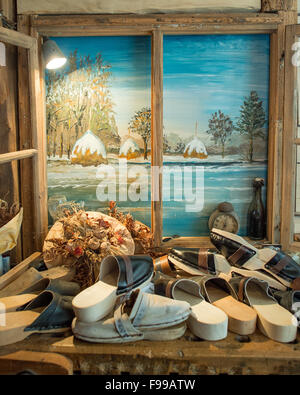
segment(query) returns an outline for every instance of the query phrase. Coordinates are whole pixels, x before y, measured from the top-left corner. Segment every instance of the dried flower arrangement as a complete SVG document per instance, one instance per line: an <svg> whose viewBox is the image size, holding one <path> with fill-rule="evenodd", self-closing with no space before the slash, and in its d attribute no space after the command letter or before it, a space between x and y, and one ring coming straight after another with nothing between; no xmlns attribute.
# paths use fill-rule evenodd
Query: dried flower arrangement
<svg viewBox="0 0 300 395"><path fill-rule="evenodd" d="M108 215L116 219L120 222L127 228L131 235L135 243L136 249L136 253L145 254L154 257L158 256L154 251L154 246L153 235L149 227L144 224L140 222L135 220L131 214L125 214L119 211L117 207L116 202L111 201L109 205L109 210Z"/></svg>
<svg viewBox="0 0 300 395"><path fill-rule="evenodd" d="M84 288L90 286L95 283L99 270L100 265L103 258L108 255L134 254L134 243L127 229L115 219L109 217L101 213L90 213L78 208L74 204L73 209L65 210L63 215L54 225L50 231L45 241L43 254L46 265L52 264L56 265L61 264L69 265L76 268L75 280Z"/></svg>
<svg viewBox="0 0 300 395"><path fill-rule="evenodd" d="M0 228L5 225L9 222L18 214L20 210L20 206L18 203L14 203L10 208L9 205L5 200L1 200L0 198Z"/></svg>

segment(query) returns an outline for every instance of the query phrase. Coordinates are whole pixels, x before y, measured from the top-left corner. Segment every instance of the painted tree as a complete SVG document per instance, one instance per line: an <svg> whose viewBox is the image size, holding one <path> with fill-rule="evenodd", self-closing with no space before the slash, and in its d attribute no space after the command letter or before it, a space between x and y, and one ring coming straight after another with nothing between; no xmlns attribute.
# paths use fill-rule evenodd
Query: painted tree
<svg viewBox="0 0 300 395"><path fill-rule="evenodd" d="M138 111L137 111L129 123L129 128L130 132L139 134L142 137L144 145L144 159L148 159L148 145L151 138L151 109L145 107Z"/></svg>
<svg viewBox="0 0 300 395"><path fill-rule="evenodd" d="M248 151L246 157L249 162L253 162L254 152L254 143L257 138L264 139L266 136L264 128L266 121L265 116L265 112L263 106L263 102L260 100L256 91L251 91L250 95L246 97L242 106L241 105L240 117L235 127L236 130L246 139L248 146Z"/></svg>
<svg viewBox="0 0 300 395"><path fill-rule="evenodd" d="M225 158L225 147L227 143L231 140L231 136L234 129L233 123L229 116L224 114L220 109L219 111L214 113L211 117L209 121L209 128L206 132L211 135L211 139L213 140L216 145L220 145L222 150L222 157Z"/></svg>
<svg viewBox="0 0 300 395"><path fill-rule="evenodd" d="M168 137L165 133L163 136L163 152L165 153L169 153L171 149L171 148Z"/></svg>
<svg viewBox="0 0 300 395"><path fill-rule="evenodd" d="M176 144L174 150L175 153L183 154L185 149L185 145L183 141L180 139Z"/></svg>
<svg viewBox="0 0 300 395"><path fill-rule="evenodd" d="M104 63L101 54L98 53L95 58L89 56L78 57L77 49L69 54L67 66L63 70L54 72L47 76L47 118L48 146L52 146L48 150L48 154L56 155L57 153L66 155L70 158L71 150L75 142L79 138L89 129L99 136L104 133L109 136L114 137L114 143L117 144L119 140L119 136L115 120L114 105L109 87L109 81L111 77L111 66Z"/></svg>

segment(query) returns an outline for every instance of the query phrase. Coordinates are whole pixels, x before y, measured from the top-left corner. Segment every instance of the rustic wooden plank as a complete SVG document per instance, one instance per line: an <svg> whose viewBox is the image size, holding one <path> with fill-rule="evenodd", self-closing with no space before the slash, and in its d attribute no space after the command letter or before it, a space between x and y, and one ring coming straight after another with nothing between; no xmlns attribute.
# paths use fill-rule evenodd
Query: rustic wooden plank
<svg viewBox="0 0 300 395"><path fill-rule="evenodd" d="M75 26L80 24L84 27L89 25L98 27L105 26L140 26L144 25L151 26L155 25L161 27L165 25L176 24L182 25L199 24L203 23L208 24L280 24L283 20L282 15L276 14L261 13L251 14L219 14L190 14L184 13L182 14L166 14L134 15L130 14L124 15L105 15L101 14L97 15L74 15L70 16L66 15L54 16L32 15L32 23L33 27L52 26L60 27L65 26Z"/></svg>
<svg viewBox="0 0 300 395"><path fill-rule="evenodd" d="M197 14L193 15L181 14L177 15L157 15L137 16L127 15L126 17L121 15L103 15L61 16L59 18L51 16L33 16L32 23L41 34L52 36L81 35L104 34L110 35L125 34L150 34L152 30L158 28L163 31L174 32L179 31L201 31L209 30L216 33L223 29L230 28L234 31L247 31L247 28L254 32L258 29L265 31L276 30L276 26L281 23L283 17L276 14L242 14L224 15L220 14L206 15Z"/></svg>
<svg viewBox="0 0 300 395"><path fill-rule="evenodd" d="M280 80L279 76L280 72L281 50L278 32L271 34L270 41L270 82L269 105L269 126L268 149L268 175L267 198L267 238L272 242L279 241L279 236L280 216L277 216L276 205L276 201L279 195L277 192L280 187L278 174L280 165L279 162L279 138L282 132L282 122L278 121L279 117L279 98L280 88L279 84Z"/></svg>
<svg viewBox="0 0 300 395"><path fill-rule="evenodd" d="M63 338L57 338L46 335L34 335L24 341L8 346L2 347L3 352L7 353L22 350L59 353L71 359L74 365L74 370L78 370L83 374L120 374L126 372L132 374L148 374L157 375L174 373L181 374L216 375L220 374L241 375L262 375L277 374L282 375L289 374L298 375L300 370L300 353L299 334L297 344L286 344L275 342L265 337L257 330L254 334L249 336L248 342L241 342L236 334L229 332L227 338L218 342L200 341L187 341L191 337L188 331L183 338L173 341L156 342L144 341L119 345L115 344L100 344L81 341L71 336Z"/></svg>
<svg viewBox="0 0 300 395"><path fill-rule="evenodd" d="M34 39L19 32L9 29L2 27L0 27L0 41L9 44L22 47L23 48L30 49L34 45L35 41Z"/></svg>
<svg viewBox="0 0 300 395"><path fill-rule="evenodd" d="M270 78L270 96L269 153L269 159L268 172L270 176L268 183L267 212L268 220L267 229L268 239L273 242L279 243L280 239L282 207L281 195L282 177L282 145L283 135L285 83L285 60L287 59L285 55L285 29L286 25L294 24L297 20L297 13L293 12L278 11L278 15L282 20L282 24L279 25L277 32L271 35L271 41Z"/></svg>
<svg viewBox="0 0 300 395"><path fill-rule="evenodd" d="M289 249L292 241L294 206L295 174L296 167L295 154L295 147L294 143L296 126L295 106L296 102L295 97L296 68L292 63L292 59L293 55L292 46L296 39L296 34L294 25L286 26L286 51L285 74L285 85L284 108L284 124L283 135L284 135L282 144L283 148L282 161L282 196L281 219L281 243L284 249Z"/></svg>
<svg viewBox="0 0 300 395"><path fill-rule="evenodd" d="M41 34L45 36L58 37L81 36L130 36L151 35L156 26L142 26L138 28L134 27L130 28L125 26L114 27L106 26L97 27L89 26L83 29L79 26L69 27L66 26L59 29L52 27L46 28L42 27L38 29ZM270 34L277 30L277 24L272 24L266 25L262 24L256 25L212 25L202 24L188 27L185 25L176 27L171 25L162 27L161 30L164 34L174 34L191 35L195 34L199 35L214 34Z"/></svg>
<svg viewBox="0 0 300 395"><path fill-rule="evenodd" d="M213 11L220 12L233 12L237 11L256 12L260 10L261 6L260 0L239 0L238 2L234 0L211 0L208 2L205 0L190 0L183 2L179 0L111 0L111 2L95 0L86 0L83 2L75 2L72 0L51 1L47 0L18 0L18 14L93 14L97 13L108 14L120 13L131 14L129 13L141 14L157 12L161 13L164 12L209 12Z"/></svg>
<svg viewBox="0 0 300 395"><path fill-rule="evenodd" d="M19 374L25 371L38 375L73 375L73 364L70 359L66 358L66 357L56 353L46 353L27 351L17 351L17 352L0 356L0 375L14 375Z"/></svg>
<svg viewBox="0 0 300 395"><path fill-rule="evenodd" d="M152 132L151 138L152 140L151 147L152 178L151 182L152 196L152 217L151 221L152 225L152 231L154 235L154 244L156 248L161 244L162 238L162 224L163 220L162 201L162 177L163 155L163 35L161 31L158 30L153 32L152 39L152 71L151 98L152 118L151 116Z"/></svg>
<svg viewBox="0 0 300 395"><path fill-rule="evenodd" d="M11 0L0 0L0 8L7 19L11 21L15 21L15 18L16 10L15 6Z"/></svg>
<svg viewBox="0 0 300 395"><path fill-rule="evenodd" d="M47 182L46 159L47 155L46 146L46 133L45 110L44 106L45 98L44 92L42 88L42 82L43 78L42 73L42 66L40 62L39 49L39 45L37 40L35 40L35 45L29 50L29 70L30 92L31 120L33 147L38 151L34 158L33 171L34 173L33 177L34 183L33 187L34 193L34 224L35 228L34 237L36 250L41 250L48 231L48 218L47 195Z"/></svg>
<svg viewBox="0 0 300 395"><path fill-rule="evenodd" d="M297 11L297 0L262 0L262 4L261 11L264 12L288 11Z"/></svg>
<svg viewBox="0 0 300 395"><path fill-rule="evenodd" d="M6 67L0 67L0 142L1 140L0 154L3 154L19 150L18 139L18 127L17 116L18 111L17 104L17 99L18 95L17 88L17 69L16 65L17 59L17 47L6 43ZM20 191L19 184L19 162L1 164L0 175L0 198L5 199L10 204L19 203L20 199L19 195ZM5 17L14 23L15 7L12 2L0 0L0 7ZM21 238L19 238L17 245L10 253L11 263L18 262L22 259L21 252Z"/></svg>
<svg viewBox="0 0 300 395"><path fill-rule="evenodd" d="M211 242L209 237L181 237L173 239L162 243L161 248L163 249L167 249L175 247L199 247L210 248L214 248L214 246Z"/></svg>
<svg viewBox="0 0 300 395"><path fill-rule="evenodd" d="M34 239L33 235L34 231L34 225L33 221L34 215L33 201L34 203L33 184L33 161L30 159L26 159L20 162L20 196L22 205L24 210L23 221L23 229L27 231L22 231L22 244L23 258L27 257L35 251ZM28 56L28 51L22 48L18 48L18 90L19 112L19 141L20 149L30 149L32 145L31 125L30 106ZM25 34L30 35L30 17L26 16L18 16L18 30Z"/></svg>
<svg viewBox="0 0 300 395"><path fill-rule="evenodd" d="M37 153L37 150L33 149L29 149L29 150L18 151L5 154L0 154L0 164L8 163L13 161L16 160L22 160L22 159L34 157Z"/></svg>
<svg viewBox="0 0 300 395"><path fill-rule="evenodd" d="M35 253L17 265L8 272L1 276L0 279L0 290L7 286L9 284L17 278L27 270L34 262L39 260L41 257L41 253L39 252L35 252Z"/></svg>

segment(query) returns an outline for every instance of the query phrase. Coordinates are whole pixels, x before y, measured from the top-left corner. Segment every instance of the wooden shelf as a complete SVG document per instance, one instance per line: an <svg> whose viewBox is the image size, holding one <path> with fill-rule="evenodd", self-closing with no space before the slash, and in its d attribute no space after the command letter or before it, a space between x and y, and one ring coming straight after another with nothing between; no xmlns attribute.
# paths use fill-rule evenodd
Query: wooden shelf
<svg viewBox="0 0 300 395"><path fill-rule="evenodd" d="M297 341L292 344L277 343L267 338L258 332L248 337L251 341L245 342L239 341L237 335L230 332L225 340L215 342L201 341L189 341L189 333L179 340L167 342L155 342L145 341L126 344L101 344L84 342L76 339L70 334L65 337L60 338L47 335L33 335L26 340L9 346L1 347L0 354L4 355L22 350L27 351L51 352L63 355L73 362L74 372L78 371L82 374L120 374L126 372L132 374L169 374L174 373L183 374L214 375L221 374L240 375L299 374L300 370L300 335Z"/></svg>

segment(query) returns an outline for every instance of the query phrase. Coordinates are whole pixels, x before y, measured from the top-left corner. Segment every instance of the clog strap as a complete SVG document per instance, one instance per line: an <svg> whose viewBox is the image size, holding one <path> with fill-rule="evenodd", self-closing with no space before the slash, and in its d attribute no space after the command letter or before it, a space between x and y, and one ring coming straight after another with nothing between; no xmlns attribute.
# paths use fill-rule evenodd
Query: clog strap
<svg viewBox="0 0 300 395"><path fill-rule="evenodd" d="M160 278L159 280L155 281L154 285L155 293L159 295L164 296L168 298L173 298L173 290L176 285L176 283L179 281L176 279L164 279Z"/></svg>
<svg viewBox="0 0 300 395"><path fill-rule="evenodd" d="M199 270L205 274L216 275L215 258L215 254L210 251L210 249L204 248L175 248L171 250L170 255L172 257L179 262L192 268Z"/></svg>
<svg viewBox="0 0 300 395"><path fill-rule="evenodd" d="M221 288L228 292L228 295L231 295L233 298L238 299L237 295L234 288L232 287L230 283L223 278L221 277L211 275L208 275L204 276L199 276L191 277L190 280L192 280L196 282L200 285L201 291L201 293L210 304L211 300L206 286L208 282L213 282L216 286Z"/></svg>
<svg viewBox="0 0 300 395"><path fill-rule="evenodd" d="M268 284L266 281L251 277L234 276L230 281L230 285L233 287L237 294L238 298L238 300L247 304L251 306L251 304L247 293L247 289L248 285L250 282L254 282L261 287L268 296L275 301L276 301L272 294Z"/></svg>
<svg viewBox="0 0 300 395"><path fill-rule="evenodd" d="M157 271L166 274L170 274L168 273L174 272L175 268L173 264L169 261L168 256L169 255L164 255L164 256L157 258L153 260L154 267L154 271Z"/></svg>
<svg viewBox="0 0 300 395"><path fill-rule="evenodd" d="M242 267L242 265L248 261L249 259L255 255L255 252L249 249L249 248L242 245L234 252L234 253L227 258L228 262L233 266Z"/></svg>
<svg viewBox="0 0 300 395"><path fill-rule="evenodd" d="M47 330L70 327L74 316L74 310L73 312L71 301L51 291L45 291L40 294L34 299L30 302L18 308L18 311L25 311L32 310L38 308L43 308L43 309L39 316L29 325L23 331L40 331Z"/></svg>
<svg viewBox="0 0 300 395"><path fill-rule="evenodd" d="M280 251L279 251L267 262L266 262L264 267L276 275L289 282L291 282L291 288L295 290L300 290L300 268L297 264L291 257Z"/></svg>
<svg viewBox="0 0 300 395"><path fill-rule="evenodd" d="M144 338L144 334L135 328L128 315L126 312L123 312L126 302L122 304L115 310L114 314L115 326L115 327L120 336L120 337L125 338L132 337L136 339L136 340Z"/></svg>
<svg viewBox="0 0 300 395"><path fill-rule="evenodd" d="M117 296L128 292L136 288L145 282L150 279L153 274L154 269L153 264L153 260L150 256L144 255L127 256L127 255L114 256L119 266L119 277L118 281ZM102 263L105 261L103 259Z"/></svg>
<svg viewBox="0 0 300 395"><path fill-rule="evenodd" d="M214 258L215 258L214 254L210 253L209 254L209 249L205 248L199 248L198 255L198 263L199 269L203 271L204 273L213 275L216 274L215 262Z"/></svg>
<svg viewBox="0 0 300 395"><path fill-rule="evenodd" d="M300 291L287 290L287 291L272 290L272 293L275 298L281 306L285 308L292 313L295 313L300 307Z"/></svg>

